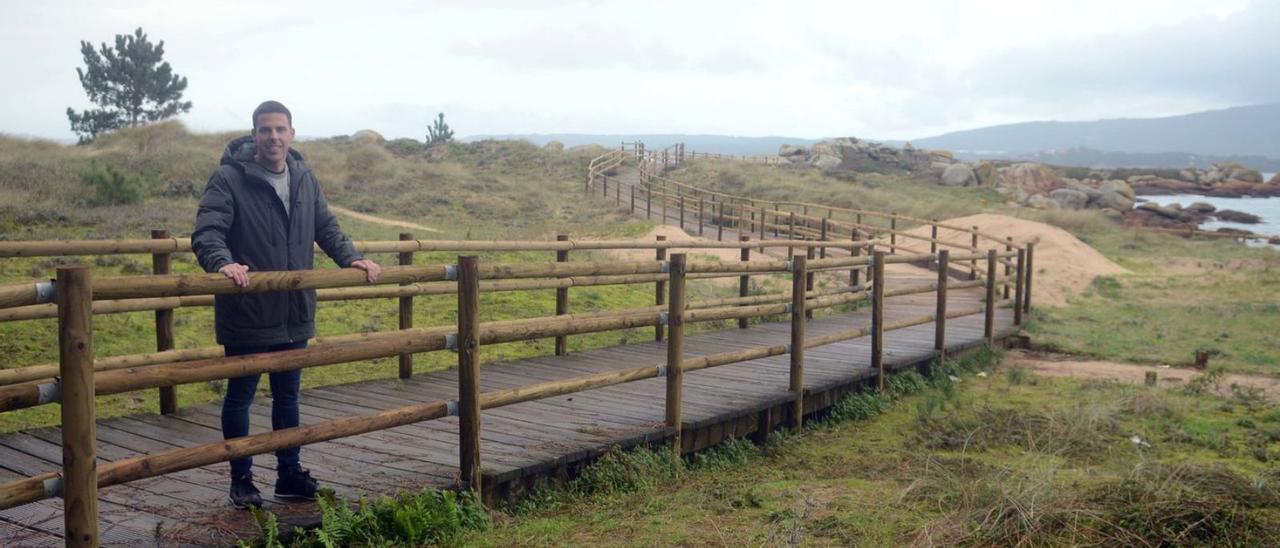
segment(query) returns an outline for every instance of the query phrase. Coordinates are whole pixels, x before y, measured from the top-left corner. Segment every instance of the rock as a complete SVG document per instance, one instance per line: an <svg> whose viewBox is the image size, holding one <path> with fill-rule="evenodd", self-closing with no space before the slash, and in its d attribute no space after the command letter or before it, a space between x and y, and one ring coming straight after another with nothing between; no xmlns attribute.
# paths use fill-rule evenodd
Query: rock
<svg viewBox="0 0 1280 548"><path fill-rule="evenodd" d="M840 152L837 145L831 142L820 142L813 145L810 152L814 156L834 156L838 158L840 157Z"/></svg>
<svg viewBox="0 0 1280 548"><path fill-rule="evenodd" d="M1220 183L1203 192L1206 196L1221 197L1234 197L1253 196L1257 197L1270 196L1280 196L1280 185L1271 185L1259 183L1253 183L1236 180L1229 180Z"/></svg>
<svg viewBox="0 0 1280 548"><path fill-rule="evenodd" d="M1125 213L1122 223L1126 226L1167 228L1184 229L1197 227L1197 223L1193 221L1186 221L1175 218L1171 218L1150 209L1142 207L1149 204L1143 204L1138 207Z"/></svg>
<svg viewBox="0 0 1280 548"><path fill-rule="evenodd" d="M1269 185L1280 185L1280 173L1276 173L1267 183Z"/></svg>
<svg viewBox="0 0 1280 548"><path fill-rule="evenodd" d="M1136 197L1136 193L1133 188L1126 181L1114 179L1104 181L1099 184L1099 191L1105 193L1112 192L1120 194L1132 200Z"/></svg>
<svg viewBox="0 0 1280 548"><path fill-rule="evenodd" d="M1102 197L1103 193L1097 189L1092 187L1085 183L1068 177L1065 181L1068 189L1084 193L1088 198L1086 207L1093 204Z"/></svg>
<svg viewBox="0 0 1280 548"><path fill-rule="evenodd" d="M1100 192L1100 197L1092 202L1093 206L1104 209L1112 209L1120 211L1127 211L1133 208L1135 200L1117 192Z"/></svg>
<svg viewBox="0 0 1280 548"><path fill-rule="evenodd" d="M1197 170L1187 169L1183 169L1179 171L1179 178L1186 181L1193 182L1197 182L1199 173Z"/></svg>
<svg viewBox="0 0 1280 548"><path fill-rule="evenodd" d="M960 163L951 165L945 168L941 176L942 183L948 186L971 186L976 185L978 181L977 176L972 167L967 164Z"/></svg>
<svg viewBox="0 0 1280 548"><path fill-rule="evenodd" d="M1263 181L1260 172L1245 167L1237 164L1229 164L1222 169L1226 174L1225 179L1230 180L1236 180L1251 183L1262 183Z"/></svg>
<svg viewBox="0 0 1280 548"><path fill-rule="evenodd" d="M1060 204L1056 201L1042 194L1031 195L1026 201L1026 204L1030 207L1038 209L1060 209Z"/></svg>
<svg viewBox="0 0 1280 548"><path fill-rule="evenodd" d="M385 142L385 138L379 133L373 130L366 129L360 130L352 134L351 138L354 140L368 142L374 144L381 144Z"/></svg>
<svg viewBox="0 0 1280 548"><path fill-rule="evenodd" d="M1062 209L1082 209L1086 207L1089 201L1089 196L1084 192L1069 188L1054 189L1049 194L1050 198L1059 204Z"/></svg>
<svg viewBox="0 0 1280 548"><path fill-rule="evenodd" d="M837 156L826 154L813 156L810 160L810 164L815 167L821 169L832 169L838 167L842 164L841 158Z"/></svg>
<svg viewBox="0 0 1280 548"><path fill-rule="evenodd" d="M1121 222L1125 216L1125 212L1116 209L1110 208L1103 208L1100 212L1102 215L1113 221Z"/></svg>
<svg viewBox="0 0 1280 548"><path fill-rule="evenodd" d="M974 170L980 185L986 187L1001 187L1006 186L1002 177L997 167L992 162L981 162Z"/></svg>
<svg viewBox="0 0 1280 548"><path fill-rule="evenodd" d="M1216 207L1210 204L1203 202L1195 202L1183 208L1188 211L1202 215L1212 213L1216 210Z"/></svg>
<svg viewBox="0 0 1280 548"><path fill-rule="evenodd" d="M1261 223L1261 218L1255 215L1230 209L1224 209L1217 212L1213 215L1221 221L1230 222L1234 222L1244 224L1257 224Z"/></svg>
<svg viewBox="0 0 1280 548"><path fill-rule="evenodd" d="M1191 182L1174 179L1165 179L1152 177L1147 179L1143 179L1135 182L1131 177L1129 181L1132 190L1137 194L1152 194L1156 195L1171 194L1198 194L1205 191L1199 184Z"/></svg>
<svg viewBox="0 0 1280 548"><path fill-rule="evenodd" d="M1138 205L1135 210L1147 211L1169 219L1177 220L1180 216L1180 211L1174 210L1167 207L1161 206L1153 202L1147 202Z"/></svg>
<svg viewBox="0 0 1280 548"><path fill-rule="evenodd" d="M1181 203L1174 202L1165 205L1164 207L1172 211L1180 212L1183 209Z"/></svg>
<svg viewBox="0 0 1280 548"><path fill-rule="evenodd" d="M1058 174L1042 164L1032 163L1017 163L999 170L1005 185L1021 188L1031 195L1046 194L1055 189L1065 187L1065 182Z"/></svg>
<svg viewBox="0 0 1280 548"><path fill-rule="evenodd" d="M782 157L787 157L805 155L807 152L805 148L786 144L782 144L779 149L778 155Z"/></svg>

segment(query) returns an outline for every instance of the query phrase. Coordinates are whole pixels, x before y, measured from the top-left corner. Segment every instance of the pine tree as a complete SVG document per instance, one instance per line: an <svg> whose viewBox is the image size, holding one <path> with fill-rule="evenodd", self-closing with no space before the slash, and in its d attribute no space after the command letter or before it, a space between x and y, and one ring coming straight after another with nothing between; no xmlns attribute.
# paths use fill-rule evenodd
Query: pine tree
<svg viewBox="0 0 1280 548"><path fill-rule="evenodd" d="M430 146L439 143L451 142L454 133L444 121L444 117L443 113L439 113L437 118L428 129L427 145Z"/></svg>
<svg viewBox="0 0 1280 548"><path fill-rule="evenodd" d="M174 74L169 63L163 61L165 43L151 44L142 28L138 28L133 35L116 35L114 49L104 42L98 51L88 41L81 41L81 51L85 65L85 69L77 68L77 74L90 100L102 108L77 112L68 106L67 113L73 131L79 135L81 143L89 141L103 133L127 126L132 127L145 123L164 119L191 110L192 102L180 100L187 86L187 78Z"/></svg>

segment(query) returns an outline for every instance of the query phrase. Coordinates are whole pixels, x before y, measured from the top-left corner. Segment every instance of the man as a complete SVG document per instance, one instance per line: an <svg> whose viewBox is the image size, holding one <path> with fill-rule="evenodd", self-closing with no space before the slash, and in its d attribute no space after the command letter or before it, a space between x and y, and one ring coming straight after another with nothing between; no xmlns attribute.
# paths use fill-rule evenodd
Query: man
<svg viewBox="0 0 1280 548"><path fill-rule="evenodd" d="M265 101L254 110L252 134L229 142L199 204L192 244L199 263L208 272L220 272L241 287L247 287L253 271L305 270L314 268L313 241L340 266L363 269L369 282L377 281L381 267L358 253L330 211L315 177L299 153L289 147L295 136L290 110L277 101ZM315 290L217 295L214 300L216 337L228 356L303 349L314 334ZM222 411L222 427L225 440L249 435L249 410L261 375L251 375L228 380ZM269 374L273 430L299 426L300 370ZM314 500L318 484L300 464L298 447L277 451L278 475L274 493L277 499ZM231 460L230 498L237 508L260 507L263 499L252 481L252 458Z"/></svg>

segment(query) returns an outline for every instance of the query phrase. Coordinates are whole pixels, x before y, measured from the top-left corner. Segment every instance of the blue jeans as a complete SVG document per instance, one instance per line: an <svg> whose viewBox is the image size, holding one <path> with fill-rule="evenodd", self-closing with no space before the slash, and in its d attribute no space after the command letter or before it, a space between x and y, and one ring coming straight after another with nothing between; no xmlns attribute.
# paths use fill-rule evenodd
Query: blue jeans
<svg viewBox="0 0 1280 548"><path fill-rule="evenodd" d="M222 408L221 421L225 440L249 435L249 412L261 374L229 378ZM301 369L289 371L268 374L272 399L272 422L273 430L299 426L299 402ZM227 357L307 348L306 340L297 342L265 346L225 346L225 353ZM300 448L295 447L277 451L278 471L299 468ZM231 460L231 473L233 477L247 475L252 469L252 457Z"/></svg>

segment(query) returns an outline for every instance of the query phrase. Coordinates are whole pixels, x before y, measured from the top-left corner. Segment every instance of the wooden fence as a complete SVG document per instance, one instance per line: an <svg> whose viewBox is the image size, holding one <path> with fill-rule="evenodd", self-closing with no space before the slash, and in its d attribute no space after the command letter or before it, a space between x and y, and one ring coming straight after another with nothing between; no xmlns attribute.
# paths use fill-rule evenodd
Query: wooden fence
<svg viewBox="0 0 1280 548"><path fill-rule="evenodd" d="M907 253L894 243L906 234L892 224L887 228L835 219L833 207L825 218L706 193L690 194L677 185L643 187L622 183L605 174L629 156L616 150L591 162L586 189L614 187L614 199L621 204L621 187L679 209L679 217L696 212L699 233L710 225L718 231L717 241L587 241L489 242L416 240L407 234L397 241L358 242L365 253L398 253L399 265L387 266L377 284L369 284L361 270L345 269L254 273L244 289L219 274L168 274L169 254L190 251L189 241L157 232L150 240L27 242L0 242L0 257L140 253L153 255L153 275L95 277L89 266L59 266L55 280L0 284L0 321L57 317L60 361L0 371L0 411L60 403L63 452L62 469L0 485L0 509L62 496L67 544L92 546L98 541L97 489L277 450L451 416L460 418L458 459L462 487L480 490L480 410L656 377L667 379L665 430L679 451L684 373L783 354L790 354L789 388L796 401L788 423L798 427L803 417L804 349L870 335L878 385L884 384L884 333L932 322L938 352L945 350L947 319L984 313L984 335L993 340L995 308L1012 305L1016 324L1031 305L1032 248L958 246L930 237L930 253ZM404 357L423 352L455 351L459 366L458 399L436 401L98 464L95 438L95 396L147 389L170 390L180 384L398 356L401 377L413 374ZM324 337L305 350L225 358L220 348L175 349L172 337L173 312L179 308L211 305L213 295L298 290L315 288L321 301L395 297L400 302L400 330ZM652 327L656 339L667 341L665 363L487 392L479 391L481 351L491 344L554 338L557 353L566 352L565 336ZM687 324L729 321L744 329L751 318L790 316L791 343L686 358L682 349ZM156 353L94 358L93 316L144 309L156 311ZM479 321L481 292L555 290L556 316L485 322ZM654 306L571 314L568 289L585 285L654 285ZM845 306L871 306L872 325L818 337L805 337L805 318L814 311ZM413 265L413 253L429 251L554 251L547 262L490 263L468 254L449 264ZM414 327L410 298L443 294L457 295L457 322L452 326ZM935 313L888 323L884 319L887 298L937 292ZM885 264L919 264L937 269L937 281L913 287L886 288ZM689 301L685 286L698 279L739 278L738 295ZM573 250L644 249L655 253L652 261L570 262ZM948 311L947 290L984 287L982 306ZM740 249L739 262L701 262L669 250ZM790 276L790 290L750 295L750 277ZM848 282L830 289L816 290L812 276L823 271ZM752 249L789 248L784 259L750 256ZM162 393L161 412L173 412L177 402ZM680 147L666 152L680 162L685 151ZM959 272L950 265L969 262L969 270ZM725 228L741 233L723 242ZM781 239L752 239L770 231ZM690 195L700 197L700 208L691 208ZM1010 289L1001 298L996 289L1000 282ZM715 208L704 207L714 195Z"/></svg>

